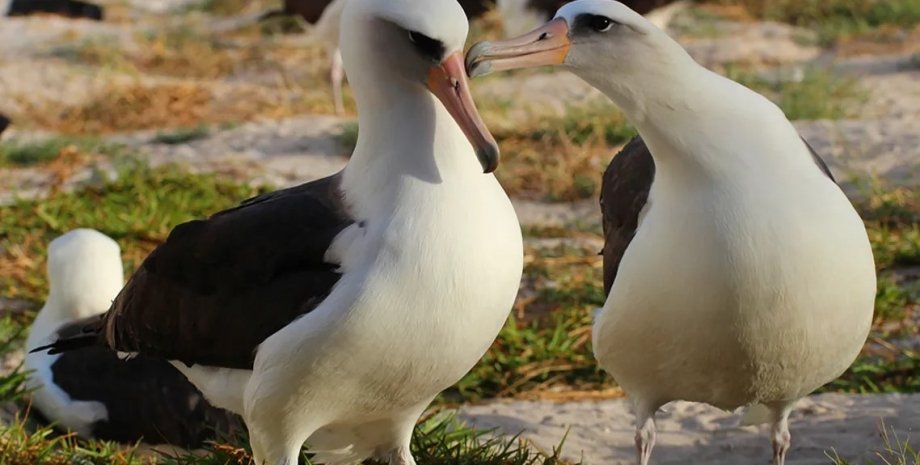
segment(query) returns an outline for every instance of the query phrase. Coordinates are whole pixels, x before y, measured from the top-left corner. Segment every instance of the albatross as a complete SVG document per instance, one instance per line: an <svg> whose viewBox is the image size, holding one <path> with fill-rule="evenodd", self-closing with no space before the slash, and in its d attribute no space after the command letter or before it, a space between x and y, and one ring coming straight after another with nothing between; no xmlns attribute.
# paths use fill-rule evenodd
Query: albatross
<svg viewBox="0 0 920 465"><path fill-rule="evenodd" d="M613 0L580 0L562 7L550 23L526 35L505 41L478 43L466 57L471 77L499 70L552 64L564 66L607 95L625 114L641 135L615 158L603 182L603 208L606 237L604 255L608 297L593 326L594 353L599 363L617 381L636 405L637 462L647 465L655 440L655 411L673 400L704 402L729 411L747 406L744 423L770 423L774 465L783 465L791 440L787 419L796 401L842 374L860 352L872 323L876 282L874 263L864 224L827 169L776 105L750 89L699 66L676 42L636 12Z"/></svg>
<svg viewBox="0 0 920 465"><path fill-rule="evenodd" d="M88 347L62 354L28 353L23 364L30 374L26 385L32 390L33 407L40 415L59 428L77 433L81 437L128 443L143 442L150 445L170 445L194 450L220 434L230 434L240 426L236 417L207 403L200 392L178 371L165 360L140 356L127 361L118 359L116 354L103 347ZM93 229L75 229L57 238L49 244L48 259L49 294L31 327L26 346L28 351L59 337L58 328L69 322L105 312L122 287L124 280L119 246L113 239Z"/></svg>
<svg viewBox="0 0 920 465"><path fill-rule="evenodd" d="M462 49L468 32L467 18L455 0L348 0L343 15L342 55L358 108L360 135L348 165L336 175L248 200L237 207L176 227L131 277L107 313L95 322L80 322L85 333L51 344L51 353L88 345L103 345L128 356L138 354L169 359L216 405L241 414L248 428L254 459L258 465L295 465L305 441L319 463L348 464L376 455L396 465L414 465L409 444L414 424L434 397L469 371L491 345L506 320L516 296L523 267L523 247L520 227L510 201L492 173L498 165L498 149L474 106L464 68Z"/></svg>

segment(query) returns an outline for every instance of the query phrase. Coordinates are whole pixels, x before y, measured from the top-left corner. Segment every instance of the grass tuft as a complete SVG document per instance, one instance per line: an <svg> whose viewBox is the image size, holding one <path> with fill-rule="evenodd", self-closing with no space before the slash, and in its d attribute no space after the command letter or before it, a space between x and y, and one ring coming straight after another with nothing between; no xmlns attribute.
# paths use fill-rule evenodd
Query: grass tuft
<svg viewBox="0 0 920 465"><path fill-rule="evenodd" d="M718 3L740 3L757 17L784 22L816 30L821 44L830 45L845 37L864 34L887 26L910 28L920 23L920 3L915 0L714 0Z"/></svg>
<svg viewBox="0 0 920 465"><path fill-rule="evenodd" d="M153 143L157 143L171 145L178 145L206 138L211 133L207 125L200 125L189 128L182 128L171 131L164 131L158 132L152 140Z"/></svg>
<svg viewBox="0 0 920 465"><path fill-rule="evenodd" d="M882 442L881 448L877 449L874 454L876 459L860 465L920 465L920 451L914 449L910 442L910 436L902 438L898 432L893 428L889 428L882 422L880 429L880 435ZM838 453L832 450L826 454L834 465L857 465L857 462L852 462L840 457Z"/></svg>
<svg viewBox="0 0 920 465"><path fill-rule="evenodd" d="M827 69L811 67L802 70L799 75L792 78L768 79L737 66L727 66L723 72L726 76L768 97L781 108L790 120L840 119L854 115L858 111L868 98L867 92L861 88L856 78L838 75Z"/></svg>
<svg viewBox="0 0 920 465"><path fill-rule="evenodd" d="M0 142L0 166L20 167L46 163L54 160L67 151L113 156L120 154L124 148L116 144L104 143L95 138L60 136L29 141L13 139Z"/></svg>
<svg viewBox="0 0 920 465"><path fill-rule="evenodd" d="M92 227L116 239L122 247L126 261L126 269L133 270L152 248L164 239L173 227L188 220L206 216L233 205L264 190L220 180L215 175L199 175L189 174L175 167L151 168L132 166L124 169L115 181L99 186L89 187L73 193L57 193L41 200L20 201L10 205L0 206L0 296L40 301L47 286L44 268L47 243L57 236L77 227Z"/></svg>

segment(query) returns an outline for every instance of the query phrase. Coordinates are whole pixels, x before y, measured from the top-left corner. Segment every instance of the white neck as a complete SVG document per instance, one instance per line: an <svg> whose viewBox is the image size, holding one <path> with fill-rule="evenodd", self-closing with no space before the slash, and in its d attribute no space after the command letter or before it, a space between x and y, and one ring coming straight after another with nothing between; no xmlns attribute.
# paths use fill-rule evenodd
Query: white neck
<svg viewBox="0 0 920 465"><path fill-rule="evenodd" d="M414 80L402 75L405 71L396 64L389 62L367 43L373 44L372 28L343 35L342 50L344 63L348 72L359 115L359 134L355 150L343 174L343 186L348 202L359 216L368 211L387 211L395 207L407 185L461 183L473 176L484 176L473 148L454 119L420 79Z"/></svg>
<svg viewBox="0 0 920 465"><path fill-rule="evenodd" d="M738 174L774 162L776 158L759 157L760 150L774 145L779 140L795 140L794 129L777 107L762 96L736 83L714 73L693 62L682 64L679 69L663 69L660 74L645 74L636 81L589 74L582 77L607 95L625 114L627 118L637 129L655 159L656 171L660 176L687 179L695 174L697 178L717 179L738 178ZM772 157L783 157L782 152Z"/></svg>

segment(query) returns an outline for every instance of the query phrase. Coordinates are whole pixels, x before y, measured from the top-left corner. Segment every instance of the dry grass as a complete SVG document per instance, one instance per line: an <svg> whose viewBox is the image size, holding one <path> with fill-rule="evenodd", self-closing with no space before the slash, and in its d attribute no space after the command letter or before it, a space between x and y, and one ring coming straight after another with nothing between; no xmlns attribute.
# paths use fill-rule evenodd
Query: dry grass
<svg viewBox="0 0 920 465"><path fill-rule="evenodd" d="M317 107L331 107L331 103L325 103L328 98L320 93L303 94L298 88L273 90L252 86L219 86L199 81L183 81L155 83L135 82L111 84L105 91L74 105L66 105L51 101L23 102L18 116L35 126L63 134L103 134L121 131L196 127L205 124L232 123L260 118L275 119L293 115L314 112Z"/></svg>
<svg viewBox="0 0 920 465"><path fill-rule="evenodd" d="M533 113L524 119L514 119L509 123L502 108L489 108L488 103L483 113L502 149L502 162L497 174L507 192L514 197L538 200L567 201L596 197L599 191L601 175L618 147L636 133L617 108L605 100L600 102L578 107L569 107L564 115L549 115Z"/></svg>

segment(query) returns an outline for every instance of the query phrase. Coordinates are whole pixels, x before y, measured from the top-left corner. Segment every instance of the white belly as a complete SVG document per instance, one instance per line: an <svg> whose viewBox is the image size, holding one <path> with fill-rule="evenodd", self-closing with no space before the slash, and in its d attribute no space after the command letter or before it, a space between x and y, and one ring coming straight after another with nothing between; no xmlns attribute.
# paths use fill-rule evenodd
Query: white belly
<svg viewBox="0 0 920 465"><path fill-rule="evenodd" d="M728 409L756 402L798 399L841 374L857 355L866 338L872 318L875 290L875 271L869 243L861 220L836 186L826 182L786 195L781 185L766 198L745 191L684 193L678 198L652 198L647 216L624 256L617 278L595 328L595 354L600 363L630 394L663 403L678 399L705 402Z"/></svg>
<svg viewBox="0 0 920 465"><path fill-rule="evenodd" d="M292 429L321 430L308 441L315 449L332 449L367 432L357 426L416 413L411 423L436 394L455 383L475 364L493 342L512 307L520 281L523 263L521 232L509 200L490 176L490 185L466 191L466 198L442 196L445 189L432 189L413 211L398 212L385 223L372 218L363 225L342 233L335 248L343 257L343 276L331 295L316 309L269 338L258 349L253 376L247 386L245 396L247 422L288 421L298 424ZM282 411L293 412L289 419L259 419L261 415ZM379 429L390 435L393 428L383 427Z"/></svg>

